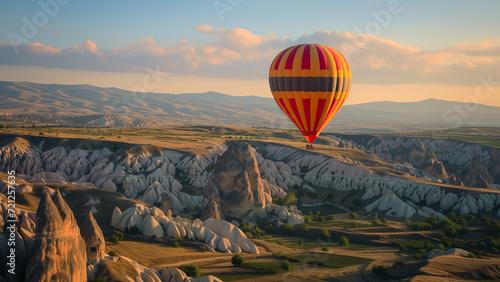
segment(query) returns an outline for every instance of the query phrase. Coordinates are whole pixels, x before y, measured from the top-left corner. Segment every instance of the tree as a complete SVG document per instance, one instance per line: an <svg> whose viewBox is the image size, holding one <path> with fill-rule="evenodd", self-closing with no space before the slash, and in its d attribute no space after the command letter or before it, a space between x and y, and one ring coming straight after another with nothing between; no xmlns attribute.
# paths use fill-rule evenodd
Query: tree
<svg viewBox="0 0 500 282"><path fill-rule="evenodd" d="M281 263L280 267L284 270L286 271L290 271L292 268L292 267L291 263L287 260L283 260Z"/></svg>
<svg viewBox="0 0 500 282"><path fill-rule="evenodd" d="M349 246L349 239L347 237L343 236L340 239L340 243L339 241L340 246Z"/></svg>
<svg viewBox="0 0 500 282"><path fill-rule="evenodd" d="M287 235L291 235L295 234L295 227L288 223L284 223L280 228L280 232L283 234Z"/></svg>
<svg viewBox="0 0 500 282"><path fill-rule="evenodd" d="M401 260L396 260L395 262L394 260L393 267L401 267L407 264L403 261Z"/></svg>
<svg viewBox="0 0 500 282"><path fill-rule="evenodd" d="M173 242L172 245L172 247L177 248L180 246L178 242Z"/></svg>
<svg viewBox="0 0 500 282"><path fill-rule="evenodd" d="M297 241L298 245L302 245L303 244L303 240L302 239L298 239L298 243Z"/></svg>
<svg viewBox="0 0 500 282"><path fill-rule="evenodd" d="M387 224L388 222L387 218L383 217L381 217L380 220L383 224Z"/></svg>
<svg viewBox="0 0 500 282"><path fill-rule="evenodd" d="M234 266L240 266L244 263L244 259L238 254L237 254L232 257L231 261Z"/></svg>
<svg viewBox="0 0 500 282"><path fill-rule="evenodd" d="M196 278L201 276L201 273L199 267L194 265L195 264L189 264L185 265L182 265L178 268L181 270L188 276L191 277Z"/></svg>
<svg viewBox="0 0 500 282"><path fill-rule="evenodd" d="M290 204L297 203L298 201L297 197L294 192L291 192L287 194L287 195L283 200L283 205L285 205L285 206Z"/></svg>
<svg viewBox="0 0 500 282"><path fill-rule="evenodd" d="M488 217L484 216L483 215L480 219L482 223L490 224L488 223L490 223L490 219Z"/></svg>
<svg viewBox="0 0 500 282"><path fill-rule="evenodd" d="M465 218L467 222L471 222L474 221L475 217L473 215L469 214L468 213L465 217Z"/></svg>
<svg viewBox="0 0 500 282"><path fill-rule="evenodd" d="M119 239L116 235L111 235L109 239L110 242L114 244L118 244L120 240Z"/></svg>
<svg viewBox="0 0 500 282"><path fill-rule="evenodd" d="M335 220L335 216L333 215L329 215L325 218L328 220L332 220L331 221Z"/></svg>
<svg viewBox="0 0 500 282"><path fill-rule="evenodd" d="M276 233L276 228L271 224L270 224L264 228L265 233L268 234L272 234Z"/></svg>
<svg viewBox="0 0 500 282"><path fill-rule="evenodd" d="M440 251L445 251L445 246L443 244L439 243L436 245L436 248L442 250Z"/></svg>
<svg viewBox="0 0 500 282"><path fill-rule="evenodd" d="M319 235L322 239L326 241L327 240L331 237L330 232L326 229L321 229Z"/></svg>
<svg viewBox="0 0 500 282"><path fill-rule="evenodd" d="M356 213L354 212L352 212L348 215L353 219L357 219L358 217Z"/></svg>
<svg viewBox="0 0 500 282"><path fill-rule="evenodd" d="M120 242L123 238L124 236L124 235L123 233L117 230L114 230L113 233L114 236L115 234L118 238Z"/></svg>
<svg viewBox="0 0 500 282"><path fill-rule="evenodd" d="M108 252L108 255L113 256L118 256L118 253L116 251L112 250Z"/></svg>
<svg viewBox="0 0 500 282"><path fill-rule="evenodd" d="M435 216L429 216L428 218L427 216L426 222L432 226L434 228L435 228L439 225L439 221L437 217Z"/></svg>

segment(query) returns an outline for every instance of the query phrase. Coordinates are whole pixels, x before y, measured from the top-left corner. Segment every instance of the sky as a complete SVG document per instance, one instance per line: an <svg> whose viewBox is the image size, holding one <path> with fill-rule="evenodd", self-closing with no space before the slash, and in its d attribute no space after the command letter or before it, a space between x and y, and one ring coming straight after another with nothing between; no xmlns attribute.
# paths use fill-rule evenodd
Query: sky
<svg viewBox="0 0 500 282"><path fill-rule="evenodd" d="M116 87L129 90L171 93L186 93L215 91L237 96L250 95L272 97L267 79L269 67L274 57L284 48L301 43L316 43L330 46L343 53L352 68L353 84L346 104L380 101L418 101L430 98L500 106L500 17L496 16L500 8L500 1L488 0L481 1L371 0L360 1L230 0L166 0L134 1L130 0L86 1L66 0L12 1L0 0L0 80L66 84L88 84L105 87Z"/></svg>

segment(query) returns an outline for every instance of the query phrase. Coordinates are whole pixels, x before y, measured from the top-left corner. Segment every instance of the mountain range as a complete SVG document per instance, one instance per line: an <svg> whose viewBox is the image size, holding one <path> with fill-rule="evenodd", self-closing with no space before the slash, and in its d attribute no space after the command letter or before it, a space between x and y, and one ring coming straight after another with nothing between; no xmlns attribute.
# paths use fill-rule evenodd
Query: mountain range
<svg viewBox="0 0 500 282"><path fill-rule="evenodd" d="M30 123L85 124L105 126L156 126L190 124L241 126L293 128L292 124L281 112L272 98L253 96L233 96L215 92L174 94L162 93L137 93L116 88L105 88L88 85L63 85L0 81L0 111L3 115L0 120ZM417 102L392 102L384 101L344 106L326 128L325 131L392 132L450 128L460 126L498 126L500 118L500 107L481 105L473 105L457 102L429 99Z"/></svg>

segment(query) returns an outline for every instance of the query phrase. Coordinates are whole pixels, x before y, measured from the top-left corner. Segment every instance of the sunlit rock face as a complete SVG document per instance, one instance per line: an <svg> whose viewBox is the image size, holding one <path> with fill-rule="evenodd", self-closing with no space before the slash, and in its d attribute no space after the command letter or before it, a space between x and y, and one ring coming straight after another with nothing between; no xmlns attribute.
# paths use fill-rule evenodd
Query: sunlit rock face
<svg viewBox="0 0 500 282"><path fill-rule="evenodd" d="M26 266L26 281L87 281L87 274L86 265L87 259L85 243L80 234L80 230L73 215L73 213L62 197L58 190L53 197L46 193L42 198L39 205L36 216L36 238Z"/></svg>
<svg viewBox="0 0 500 282"><path fill-rule="evenodd" d="M105 241L102 230L97 223L91 212L89 212L83 223L81 227L81 235L84 240L86 245L87 259L94 259L98 260L105 256Z"/></svg>
<svg viewBox="0 0 500 282"><path fill-rule="evenodd" d="M490 156L490 160L488 164L488 171L493 180L494 183L500 183L500 155L499 151L495 150L491 150Z"/></svg>
<svg viewBox="0 0 500 282"><path fill-rule="evenodd" d="M204 215L202 219L211 218L216 218L217 209L214 204L220 204L220 208L224 214L239 218L250 210L254 210L258 213L265 213L266 199L265 190L253 149L247 142L233 142L222 156L217 160L211 177L209 186L206 191L203 209L204 210L213 212L210 216Z"/></svg>
<svg viewBox="0 0 500 282"><path fill-rule="evenodd" d="M470 164L470 166L464 181L465 186L484 188L490 188L490 186L493 182L493 180L479 155L475 155Z"/></svg>

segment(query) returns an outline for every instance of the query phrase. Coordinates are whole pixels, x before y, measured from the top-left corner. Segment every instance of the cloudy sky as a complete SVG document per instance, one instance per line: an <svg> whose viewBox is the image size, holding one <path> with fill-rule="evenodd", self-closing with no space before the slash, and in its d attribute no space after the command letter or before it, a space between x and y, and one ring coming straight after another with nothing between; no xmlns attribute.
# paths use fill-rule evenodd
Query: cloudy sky
<svg viewBox="0 0 500 282"><path fill-rule="evenodd" d="M500 9L500 1L431 1L391 0L378 1L210 0L159 0L143 1L121 0L98 1L54 0L22 1L0 1L0 80L24 81L66 84L89 84L106 87L116 87L130 90L175 93L216 91L234 95L254 95L271 97L267 79L269 65L276 54L286 47L301 43L317 43L330 46L342 52L351 65L353 76L353 84L347 104L377 101L417 101L430 98L471 102L500 106L500 18L497 14Z"/></svg>

